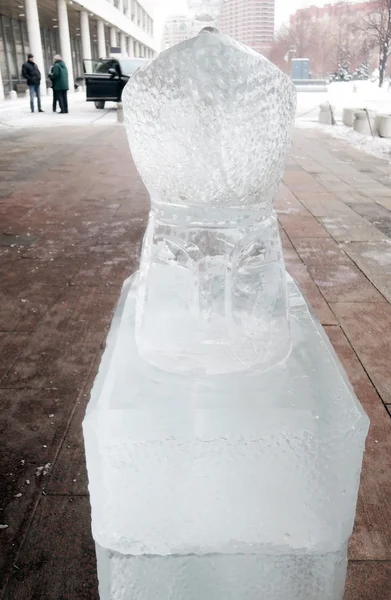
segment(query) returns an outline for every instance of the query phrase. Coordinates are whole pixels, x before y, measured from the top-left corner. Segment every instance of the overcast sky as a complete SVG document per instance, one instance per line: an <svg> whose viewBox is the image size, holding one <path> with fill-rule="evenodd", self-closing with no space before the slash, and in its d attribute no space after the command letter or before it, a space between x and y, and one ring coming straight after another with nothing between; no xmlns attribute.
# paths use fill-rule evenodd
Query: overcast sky
<svg viewBox="0 0 391 600"><path fill-rule="evenodd" d="M289 15L299 8L311 5L322 5L338 1L336 0L276 0L276 26L277 28L283 23L288 21ZM162 6L162 7L166 14L186 14L187 8L186 0L155 0L156 4ZM352 0L357 1L359 0Z"/></svg>

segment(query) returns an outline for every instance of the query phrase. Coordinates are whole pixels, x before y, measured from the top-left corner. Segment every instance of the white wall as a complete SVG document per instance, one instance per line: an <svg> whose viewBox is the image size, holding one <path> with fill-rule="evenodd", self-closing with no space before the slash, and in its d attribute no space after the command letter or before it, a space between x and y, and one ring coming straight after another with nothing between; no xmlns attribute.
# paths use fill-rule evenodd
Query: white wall
<svg viewBox="0 0 391 600"><path fill-rule="evenodd" d="M139 27L116 8L105 0L75 0L75 2L104 21L122 31L148 47L158 52L160 51L160 41L156 33L157 29L154 23L154 35L153 37ZM148 0L138 0L140 4L153 19L153 15L149 8Z"/></svg>

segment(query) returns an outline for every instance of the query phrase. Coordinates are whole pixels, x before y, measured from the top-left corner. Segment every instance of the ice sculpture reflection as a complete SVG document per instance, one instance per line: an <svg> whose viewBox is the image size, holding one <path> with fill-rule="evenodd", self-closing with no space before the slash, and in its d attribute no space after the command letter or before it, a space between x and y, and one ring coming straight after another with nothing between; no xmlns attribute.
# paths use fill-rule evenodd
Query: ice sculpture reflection
<svg viewBox="0 0 391 600"><path fill-rule="evenodd" d="M258 53L221 34L207 31L182 46L164 53L127 85L123 99L126 112L126 126L133 158L150 194L152 207L141 260L141 276L137 306L136 338L140 354L156 366L174 372L223 373L253 369L265 369L287 357L290 345L285 271L277 223L273 209L273 199L290 146L296 101L295 89L290 79Z"/></svg>

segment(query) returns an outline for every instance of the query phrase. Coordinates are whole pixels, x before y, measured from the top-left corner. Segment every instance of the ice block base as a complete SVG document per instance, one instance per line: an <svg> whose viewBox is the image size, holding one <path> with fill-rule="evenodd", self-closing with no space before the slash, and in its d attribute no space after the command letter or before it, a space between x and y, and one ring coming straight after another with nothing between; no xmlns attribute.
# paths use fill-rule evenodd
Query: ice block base
<svg viewBox="0 0 391 600"><path fill-rule="evenodd" d="M353 526L363 451L369 423L320 324L314 318L292 278L287 281L291 311L292 351L286 361L263 373L203 377L171 375L154 367L139 357L134 338L135 299L138 279L126 281L112 324L104 354L83 425L91 497L93 534L97 547L101 600L342 600L346 570L346 548Z"/></svg>
<svg viewBox="0 0 391 600"><path fill-rule="evenodd" d="M343 596L347 564L345 548L338 552L325 554L307 554L288 550L271 548L237 554L182 555L162 556L150 555L130 556L104 549L96 545L101 600L321 600L342 600Z"/></svg>

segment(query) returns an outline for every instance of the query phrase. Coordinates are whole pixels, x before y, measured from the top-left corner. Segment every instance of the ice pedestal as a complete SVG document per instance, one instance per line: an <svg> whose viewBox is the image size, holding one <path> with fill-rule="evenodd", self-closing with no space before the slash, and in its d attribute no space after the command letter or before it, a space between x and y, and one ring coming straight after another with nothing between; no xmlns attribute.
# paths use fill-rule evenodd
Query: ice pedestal
<svg viewBox="0 0 391 600"><path fill-rule="evenodd" d="M84 423L84 431L92 509L93 534L97 547L101 600L342 600L346 567L346 547L353 526L362 455L369 423L319 323L312 315L292 279L287 280L291 312L292 351L287 361L263 373L200 377L175 375L158 369L139 357L135 341L135 308L138 285L135 277L124 285Z"/></svg>

